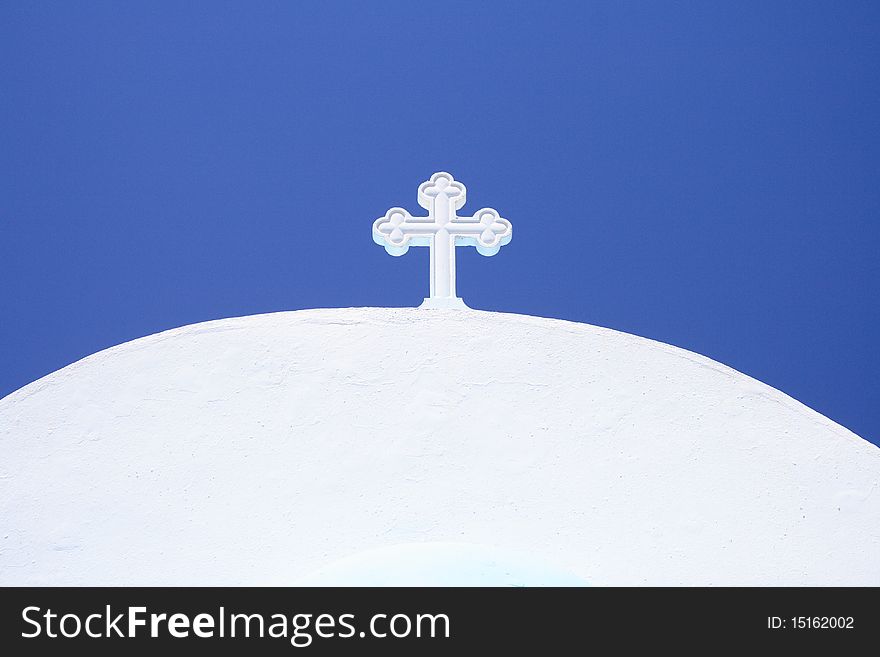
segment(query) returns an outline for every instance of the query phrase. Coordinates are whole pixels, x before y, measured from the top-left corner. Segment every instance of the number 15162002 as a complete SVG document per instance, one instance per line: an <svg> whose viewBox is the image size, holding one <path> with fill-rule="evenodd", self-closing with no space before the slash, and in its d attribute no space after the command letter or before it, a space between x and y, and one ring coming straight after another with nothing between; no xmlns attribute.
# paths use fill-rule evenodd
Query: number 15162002
<svg viewBox="0 0 880 657"><path fill-rule="evenodd" d="M801 616L785 617L771 616L767 618L767 629L854 629L854 617L848 616Z"/></svg>

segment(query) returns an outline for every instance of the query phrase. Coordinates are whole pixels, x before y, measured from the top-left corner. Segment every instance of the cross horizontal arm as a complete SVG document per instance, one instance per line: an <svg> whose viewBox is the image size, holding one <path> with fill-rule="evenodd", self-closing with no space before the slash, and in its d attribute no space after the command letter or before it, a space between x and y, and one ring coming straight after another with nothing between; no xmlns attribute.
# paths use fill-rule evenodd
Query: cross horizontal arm
<svg viewBox="0 0 880 657"><path fill-rule="evenodd" d="M487 224L472 220L472 218L460 218L461 220L455 220L446 225L446 228L450 234L457 235L478 235L489 229L494 233L506 233L510 228L510 223L502 219L496 220Z"/></svg>
<svg viewBox="0 0 880 657"><path fill-rule="evenodd" d="M457 217L447 224L447 229L450 235L454 236L456 245L469 246L474 246L481 255L490 256L497 254L501 247L509 243L512 236L512 227L509 221L499 216L493 208L484 208L471 217Z"/></svg>
<svg viewBox="0 0 880 657"><path fill-rule="evenodd" d="M390 255L399 256L407 252L409 246L429 246L432 238L443 226L431 217L413 217L405 210L401 208L392 208L386 214L375 221L373 225L373 236L374 242L384 247Z"/></svg>
<svg viewBox="0 0 880 657"><path fill-rule="evenodd" d="M395 227L408 234L434 234L443 227L435 221L414 221L408 220L399 224Z"/></svg>

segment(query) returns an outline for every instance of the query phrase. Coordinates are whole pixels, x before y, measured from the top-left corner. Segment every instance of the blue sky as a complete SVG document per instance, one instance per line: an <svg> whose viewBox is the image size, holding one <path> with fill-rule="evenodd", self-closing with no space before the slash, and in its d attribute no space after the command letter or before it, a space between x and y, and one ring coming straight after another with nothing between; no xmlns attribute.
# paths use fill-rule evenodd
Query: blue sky
<svg viewBox="0 0 880 657"><path fill-rule="evenodd" d="M312 307L417 305L427 293L427 249L392 258L370 240L371 222L394 205L417 211L416 186L436 170L448 170L468 186L468 209L493 206L514 223L514 240L491 260L459 248L458 291L472 307L569 319L634 333L703 353L784 391L877 444L880 440L880 353L877 348L880 271L880 3L872 2L484 2L86 2L19 2L0 4L0 396L102 348L168 328L220 317Z"/></svg>

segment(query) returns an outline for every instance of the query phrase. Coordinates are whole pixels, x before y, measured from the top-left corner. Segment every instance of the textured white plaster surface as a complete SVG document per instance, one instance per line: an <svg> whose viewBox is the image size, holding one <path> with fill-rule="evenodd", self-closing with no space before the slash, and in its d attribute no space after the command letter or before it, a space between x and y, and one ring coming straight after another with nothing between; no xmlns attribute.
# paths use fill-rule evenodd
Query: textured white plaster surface
<svg viewBox="0 0 880 657"><path fill-rule="evenodd" d="M459 543L418 542L370 549L325 565L293 584L297 586L552 586L578 587L587 586L588 582L531 557L525 559L520 555L493 547Z"/></svg>
<svg viewBox="0 0 880 657"><path fill-rule="evenodd" d="M367 550L423 541L477 544L525 555L595 585L880 584L880 449L775 389L694 353L612 330L556 320L473 311L356 308L301 311L219 320L167 331L105 350L51 374L0 400L0 584L110 585L291 584L337 561Z"/></svg>

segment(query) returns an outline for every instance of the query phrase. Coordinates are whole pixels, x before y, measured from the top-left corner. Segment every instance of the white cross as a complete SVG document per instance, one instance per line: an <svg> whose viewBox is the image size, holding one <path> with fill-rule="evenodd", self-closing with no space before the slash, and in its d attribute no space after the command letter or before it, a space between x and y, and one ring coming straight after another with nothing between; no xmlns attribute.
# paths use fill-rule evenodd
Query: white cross
<svg viewBox="0 0 880 657"><path fill-rule="evenodd" d="M483 208L470 217L459 217L456 213L466 202L466 187L447 172L438 172L418 187L418 204L429 212L427 217L413 217L404 208L394 207L374 222L372 231L374 242L383 246L390 255L399 256L407 252L410 246L428 246L430 250L430 296L421 304L421 308L467 308L462 299L456 296L455 277L455 246L475 246L478 252L485 256L496 255L502 246L510 242L512 235L512 224L491 208Z"/></svg>

